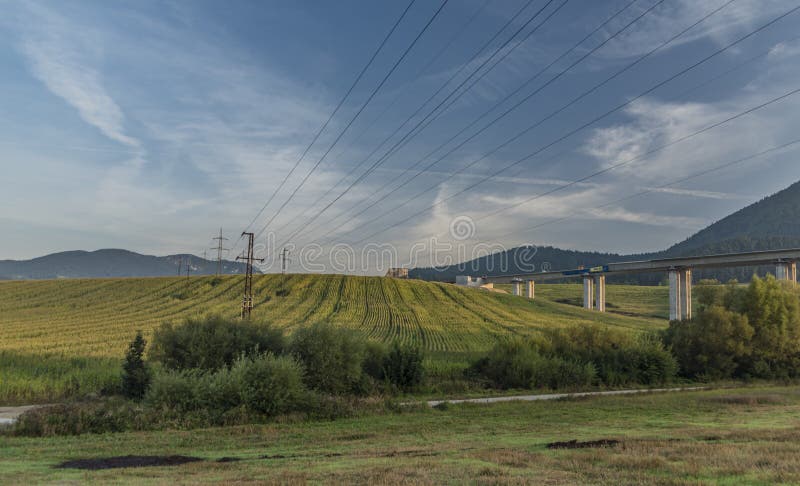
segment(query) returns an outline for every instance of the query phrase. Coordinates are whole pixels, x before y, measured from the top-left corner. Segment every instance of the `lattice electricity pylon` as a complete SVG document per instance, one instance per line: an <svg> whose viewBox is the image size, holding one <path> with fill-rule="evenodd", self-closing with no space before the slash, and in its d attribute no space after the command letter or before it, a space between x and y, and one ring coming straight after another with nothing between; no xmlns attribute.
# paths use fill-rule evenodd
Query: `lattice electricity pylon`
<svg viewBox="0 0 800 486"><path fill-rule="evenodd" d="M254 233L250 232L243 232L242 236L248 236L248 245L245 256L236 256L237 260L246 260L245 286L242 303L241 315L242 319L249 319L253 307L252 286L253 266L253 262L256 261L263 263L264 259L259 259L254 257Z"/></svg>

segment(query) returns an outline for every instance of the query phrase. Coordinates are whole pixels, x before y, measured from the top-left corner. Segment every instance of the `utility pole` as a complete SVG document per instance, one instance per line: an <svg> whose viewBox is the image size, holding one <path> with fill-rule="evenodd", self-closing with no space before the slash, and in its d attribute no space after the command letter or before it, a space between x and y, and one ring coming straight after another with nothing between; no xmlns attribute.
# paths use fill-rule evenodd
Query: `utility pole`
<svg viewBox="0 0 800 486"><path fill-rule="evenodd" d="M180 276L182 272L182 266L183 258L181 255L179 258L178 273L177 271L178 276Z"/></svg>
<svg viewBox="0 0 800 486"><path fill-rule="evenodd" d="M288 249L284 247L281 254L281 260L282 258L281 266L282 274L285 274L287 269L287 262L289 261L288 256L289 251Z"/></svg>
<svg viewBox="0 0 800 486"><path fill-rule="evenodd" d="M264 262L264 258L260 259L254 257L254 233L250 232L243 232L242 236L248 236L248 246L246 251L246 255L236 257L237 260L246 260L245 286L244 291L241 314L242 319L249 319L250 317L253 306L252 287L253 265L254 261Z"/></svg>
<svg viewBox="0 0 800 486"><path fill-rule="evenodd" d="M212 239L217 241L217 246L210 248L217 250L217 264L216 275L219 276L222 271L222 252L230 250L227 248L223 248L223 241L229 240L223 237L222 228L220 228L219 236Z"/></svg>

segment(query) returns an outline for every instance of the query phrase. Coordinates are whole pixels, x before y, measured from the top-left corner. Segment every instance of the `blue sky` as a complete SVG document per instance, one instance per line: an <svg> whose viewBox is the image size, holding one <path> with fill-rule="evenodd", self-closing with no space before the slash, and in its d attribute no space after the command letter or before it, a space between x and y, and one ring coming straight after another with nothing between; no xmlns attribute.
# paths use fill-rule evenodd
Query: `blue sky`
<svg viewBox="0 0 800 486"><path fill-rule="evenodd" d="M727 2L667 0L492 127L376 206L352 219L373 193L384 194L411 175L403 171L480 115L629 2L570 0L443 114L309 225L310 216L344 189L353 178L336 187L316 207L310 207L404 121L524 5L525 1L450 0L394 73L271 226L278 244L298 227L303 229L293 243L390 243L406 250L423 238L446 235L455 217L478 219L473 243L536 244L586 250L636 252L663 249L718 219L800 179L797 145L666 189L663 184L798 138L800 94L615 170L484 219L478 218L627 159L636 157L800 86L800 13L793 13L756 35L540 154L452 199L447 197L614 107L796 6L790 1L736 0L649 58L497 152L457 175L452 174ZM238 236L276 189L408 3L381 1L309 2L103 2L21 2L0 0L0 160L3 165L0 258L28 258L55 251L114 247L155 254L202 253L220 227ZM258 231L335 139L441 3L418 0L292 177L253 227ZM530 92L657 2L639 0L504 106ZM546 1L537 0L444 90L437 103ZM400 227L359 240L419 212ZM623 196L650 189L648 195L608 205ZM389 214L391 209L429 186L430 190ZM566 220L525 230L568 215ZM563 2L554 1L539 19ZM354 174L359 174L378 157L374 156Z"/></svg>

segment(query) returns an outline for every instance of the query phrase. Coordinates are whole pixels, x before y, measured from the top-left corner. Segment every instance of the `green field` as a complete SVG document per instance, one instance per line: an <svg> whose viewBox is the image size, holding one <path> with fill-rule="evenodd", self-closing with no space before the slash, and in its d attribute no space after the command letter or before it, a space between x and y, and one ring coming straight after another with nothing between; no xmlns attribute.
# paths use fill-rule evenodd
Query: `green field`
<svg viewBox="0 0 800 486"><path fill-rule="evenodd" d="M412 341L432 352L473 351L487 349L498 336L529 333L537 329L578 324L598 323L629 329L662 328L666 323L652 315L660 315L663 289L626 287L622 290L609 286L609 302L624 302L629 313L641 310L643 315L602 314L591 312L553 301L570 297L577 289L567 285L538 286L539 298L533 301L524 298L443 284L409 280L332 275L266 275L254 277L255 308L252 315L288 330L322 320L354 329L378 341ZM183 317L214 313L237 316L243 277L230 276L217 279L212 277L180 278L102 279L0 282L0 326L3 330L2 350L35 355L53 353L74 356L118 357L137 328L149 333L164 321L180 321Z"/></svg>
<svg viewBox="0 0 800 486"><path fill-rule="evenodd" d="M600 324L632 331L663 328L667 322L659 317L667 300L663 288L609 286L610 313L589 312L569 303L580 296L579 285L540 285L536 301L510 295L423 281L335 275L263 275L254 277L254 320L268 322L290 332L299 326L325 321L356 330L373 340L419 343L427 352L429 368L436 370L462 369L474 354L487 350L501 336L529 334L541 329L574 325ZM241 276L226 277L94 279L0 282L0 328L4 334L0 344L0 404L49 401L88 390L99 390L116 378L124 348L138 329L148 336L162 323L212 313L233 317L238 315L243 281Z"/></svg>
<svg viewBox="0 0 800 486"><path fill-rule="evenodd" d="M769 387L595 398L552 402L524 402L489 405L453 405L443 411L415 407L403 413L388 413L327 422L284 423L184 431L124 433L38 439L0 437L0 484L78 483L97 482L153 484L239 483L436 484L793 484L800 482L800 397L797 387ZM61 461L127 455L176 455L195 456L205 460L185 465L87 471L55 468ZM590 441L608 439L621 441L613 447L550 451L548 442L573 440ZM216 462L223 457L240 460L236 462Z"/></svg>

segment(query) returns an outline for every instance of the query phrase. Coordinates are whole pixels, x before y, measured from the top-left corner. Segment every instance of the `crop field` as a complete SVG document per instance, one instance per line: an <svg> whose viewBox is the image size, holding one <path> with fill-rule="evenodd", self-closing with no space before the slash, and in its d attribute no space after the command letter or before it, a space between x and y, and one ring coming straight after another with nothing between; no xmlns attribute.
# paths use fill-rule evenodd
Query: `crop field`
<svg viewBox="0 0 800 486"><path fill-rule="evenodd" d="M594 313L556 302L576 290L567 285L538 286L539 298L533 302L524 298L443 284L409 280L333 275L266 275L254 277L255 320L263 320L290 331L298 326L324 321L354 329L376 340L414 342L431 352L458 352L484 350L499 336L530 333L547 327L594 323L630 329L660 328L666 324L648 302L641 304L645 315L633 316ZM104 279L0 282L0 324L3 334L0 350L26 354L61 354L73 356L118 357L137 329L148 334L164 321L180 321L184 317L214 313L237 316L243 278L231 277ZM650 289L634 292L628 289L620 302L642 301L642 294L662 305L667 302ZM610 302L617 289L609 288Z"/></svg>
<svg viewBox="0 0 800 486"><path fill-rule="evenodd" d="M239 483L278 484L326 483L345 484L668 484L799 484L800 472L800 395L796 387L754 387L746 388L577 399L554 402L509 402L491 405L452 405L442 411L413 406L401 413L388 413L324 422L279 423L185 431L144 432L47 438L23 438L0 436L0 484L82 483L157 484ZM98 464L97 459L130 456L188 456L193 462L181 465L92 470L57 467L66 461L80 461L85 468Z"/></svg>
<svg viewBox="0 0 800 486"><path fill-rule="evenodd" d="M659 317L667 300L662 289L641 287L609 288L610 299L618 299L626 314L589 312L568 303L581 295L578 285L538 285L536 301L510 295L423 281L335 275L263 275L254 277L255 307L252 318L287 330L322 321L353 329L377 341L413 342L425 348L430 368L441 372L462 367L471 356L489 348L501 336L530 334L544 328L595 323L633 331L663 328L667 322ZM233 317L238 315L242 288L242 276L223 277L96 279L0 282L0 328L4 334L0 344L0 404L54 400L78 390L99 390L118 377L118 365L126 346L138 329L148 336L164 321L179 322L186 317L214 313Z"/></svg>

